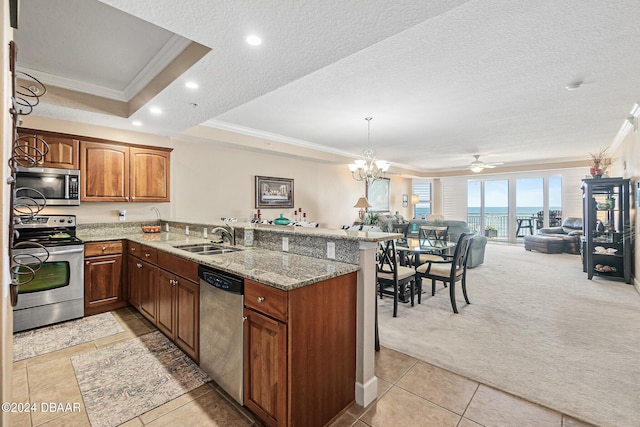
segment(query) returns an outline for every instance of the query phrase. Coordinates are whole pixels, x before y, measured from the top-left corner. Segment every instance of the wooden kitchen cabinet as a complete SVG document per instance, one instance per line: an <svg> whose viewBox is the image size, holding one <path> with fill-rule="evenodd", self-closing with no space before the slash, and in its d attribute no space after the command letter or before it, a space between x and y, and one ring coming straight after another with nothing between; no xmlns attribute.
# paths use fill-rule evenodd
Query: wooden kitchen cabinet
<svg viewBox="0 0 640 427"><path fill-rule="evenodd" d="M80 145L81 153L80 159L81 181L81 201L98 201L125 202L129 200L129 147L121 145L82 141Z"/></svg>
<svg viewBox="0 0 640 427"><path fill-rule="evenodd" d="M244 404L267 426L324 426L355 400L355 359L357 274L352 273L288 291L281 290L250 280L245 280L244 365Z"/></svg>
<svg viewBox="0 0 640 427"><path fill-rule="evenodd" d="M73 137L28 129L19 129L18 132L22 141L38 148L41 152L45 152L42 140L46 142L49 148L41 161L34 167L73 169L79 169L79 140ZM28 152L32 155L37 154L34 152Z"/></svg>
<svg viewBox="0 0 640 427"><path fill-rule="evenodd" d="M85 316L101 313L123 307L127 305L127 298L126 283L123 279L123 241L109 242L93 242L85 244L84 292L84 312Z"/></svg>
<svg viewBox="0 0 640 427"><path fill-rule="evenodd" d="M134 242L129 242L128 254L129 260L129 302L142 314L189 356L198 363L199 357L199 291L198 264L189 260Z"/></svg>
<svg viewBox="0 0 640 427"><path fill-rule="evenodd" d="M156 326L167 336L171 339L187 354L197 362L199 355L199 285L163 269L159 269L158 276L158 296Z"/></svg>
<svg viewBox="0 0 640 427"><path fill-rule="evenodd" d="M157 252L155 249L135 243L129 243L129 273L130 303L136 307L141 314L156 325L158 290L158 269L155 263L157 260Z"/></svg>
<svg viewBox="0 0 640 427"><path fill-rule="evenodd" d="M129 161L130 169L129 174L130 190L130 200L140 202L166 202L170 201L170 165L169 152L167 151L149 148L143 148L131 147L129 150Z"/></svg>
<svg viewBox="0 0 640 427"><path fill-rule="evenodd" d="M81 181L81 201L124 202L170 202L170 150L157 147L140 148L126 145L97 142L80 141L80 168L83 179Z"/></svg>

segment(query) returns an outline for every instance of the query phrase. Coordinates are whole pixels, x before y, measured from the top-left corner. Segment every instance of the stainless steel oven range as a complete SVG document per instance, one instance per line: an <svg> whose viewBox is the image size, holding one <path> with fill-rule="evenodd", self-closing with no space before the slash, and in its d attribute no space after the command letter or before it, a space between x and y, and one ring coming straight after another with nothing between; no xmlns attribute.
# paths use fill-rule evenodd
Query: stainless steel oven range
<svg viewBox="0 0 640 427"><path fill-rule="evenodd" d="M18 233L14 241L14 247L11 251L12 259L23 267L17 267L25 272L31 267L36 270L34 279L27 282L28 275L18 275L18 301L13 312L13 331L17 332L84 316L84 270L83 266L84 252L83 242L76 237L76 217L72 215L24 215L17 216L14 228ZM43 261L41 267L37 269L39 261Z"/></svg>

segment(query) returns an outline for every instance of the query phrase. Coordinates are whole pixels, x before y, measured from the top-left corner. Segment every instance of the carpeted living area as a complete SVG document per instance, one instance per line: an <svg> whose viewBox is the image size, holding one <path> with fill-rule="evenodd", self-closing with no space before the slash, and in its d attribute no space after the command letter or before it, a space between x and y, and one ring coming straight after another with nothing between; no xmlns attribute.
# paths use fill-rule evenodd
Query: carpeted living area
<svg viewBox="0 0 640 427"><path fill-rule="evenodd" d="M579 256L567 254L548 254L524 251L521 245L489 244L486 250L485 264L469 271L467 287L471 305L466 305L458 286L457 299L460 315L451 311L448 290L438 284L436 296L424 293L421 305L400 304L397 318L392 317L392 298L379 299L379 316L380 338L382 345L591 423L602 426L635 426L640 418L640 406L637 401L640 391L640 346L638 342L637 326L640 322L640 296L634 287L621 282L599 278L589 281L582 270Z"/></svg>

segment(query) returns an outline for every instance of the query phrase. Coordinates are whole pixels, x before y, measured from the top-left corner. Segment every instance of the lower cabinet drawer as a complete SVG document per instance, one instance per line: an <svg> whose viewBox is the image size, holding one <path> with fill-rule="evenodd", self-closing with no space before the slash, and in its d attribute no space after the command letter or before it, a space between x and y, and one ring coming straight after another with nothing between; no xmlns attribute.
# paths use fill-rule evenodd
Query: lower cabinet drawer
<svg viewBox="0 0 640 427"><path fill-rule="evenodd" d="M183 277L192 281L192 282L199 283L198 270L198 263L170 254L166 252L160 251L157 257L159 266L179 276Z"/></svg>
<svg viewBox="0 0 640 427"><path fill-rule="evenodd" d="M121 254L123 250L123 241L104 241L102 242L91 242L85 244L85 257L86 257L117 254Z"/></svg>
<svg viewBox="0 0 640 427"><path fill-rule="evenodd" d="M272 317L285 322L287 321L288 312L287 308L288 304L288 292L273 287L249 280L245 280L245 297L244 302L245 306Z"/></svg>

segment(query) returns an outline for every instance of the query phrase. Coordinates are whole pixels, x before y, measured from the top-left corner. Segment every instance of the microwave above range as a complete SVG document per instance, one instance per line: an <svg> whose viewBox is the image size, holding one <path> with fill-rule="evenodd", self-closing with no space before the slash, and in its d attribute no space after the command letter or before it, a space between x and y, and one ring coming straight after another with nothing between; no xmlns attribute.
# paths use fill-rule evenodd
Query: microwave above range
<svg viewBox="0 0 640 427"><path fill-rule="evenodd" d="M75 206L80 205L80 170L49 168L27 167L18 167L16 173L15 190L15 197L29 199L39 204L44 204L46 199L46 206Z"/></svg>

